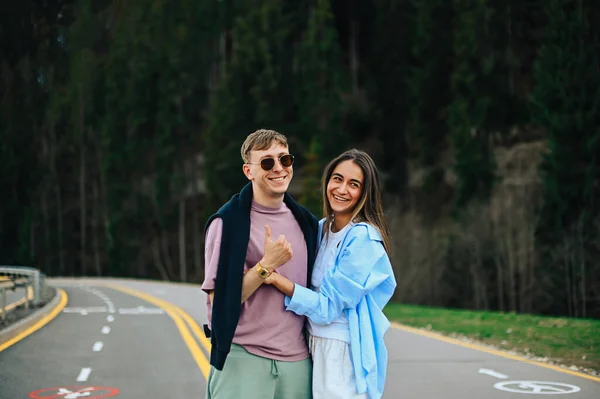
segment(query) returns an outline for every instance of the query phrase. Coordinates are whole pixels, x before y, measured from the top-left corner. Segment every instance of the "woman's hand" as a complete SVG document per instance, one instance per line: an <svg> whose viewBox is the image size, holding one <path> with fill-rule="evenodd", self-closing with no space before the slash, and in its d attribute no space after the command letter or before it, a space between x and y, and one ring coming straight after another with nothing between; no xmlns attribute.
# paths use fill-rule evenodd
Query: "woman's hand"
<svg viewBox="0 0 600 399"><path fill-rule="evenodd" d="M263 284L271 285L280 291L284 294L291 297L293 294L295 289L295 285L292 281L278 273L274 270L263 282Z"/></svg>
<svg viewBox="0 0 600 399"><path fill-rule="evenodd" d="M275 271L273 271L265 280L264 278L263 284L271 285L275 285L277 282L278 277L280 277L280 275Z"/></svg>

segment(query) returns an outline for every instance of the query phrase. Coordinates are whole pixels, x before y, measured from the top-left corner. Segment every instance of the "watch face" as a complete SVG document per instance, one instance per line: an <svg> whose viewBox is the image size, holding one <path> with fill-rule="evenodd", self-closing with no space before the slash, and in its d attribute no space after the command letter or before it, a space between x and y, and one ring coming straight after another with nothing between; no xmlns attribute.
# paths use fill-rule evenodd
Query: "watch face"
<svg viewBox="0 0 600 399"><path fill-rule="evenodd" d="M262 269L264 270L261 270L260 276L264 278L267 278L268 277L270 273L269 274L268 270Z"/></svg>

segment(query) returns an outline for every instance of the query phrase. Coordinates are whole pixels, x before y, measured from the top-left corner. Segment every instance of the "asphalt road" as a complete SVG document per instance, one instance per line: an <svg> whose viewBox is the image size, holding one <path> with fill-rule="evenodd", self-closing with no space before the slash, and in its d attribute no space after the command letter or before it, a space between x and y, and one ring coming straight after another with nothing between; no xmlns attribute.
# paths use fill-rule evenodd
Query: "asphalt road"
<svg viewBox="0 0 600 399"><path fill-rule="evenodd" d="M112 397L133 399L144 398L204 398L207 370L206 350L207 344L199 328L205 322L204 295L198 286L119 280L53 280L53 285L64 288L69 298L67 305L55 319L38 331L0 353L0 399L12 399L33 397L64 398L95 398ZM568 399L600 399L600 379L589 378L498 355L487 349L434 338L425 332L395 328L390 329L386 337L389 353L389 367L384 398L421 399L439 398L452 399L482 398L491 399L525 398L531 395L561 394Z"/></svg>

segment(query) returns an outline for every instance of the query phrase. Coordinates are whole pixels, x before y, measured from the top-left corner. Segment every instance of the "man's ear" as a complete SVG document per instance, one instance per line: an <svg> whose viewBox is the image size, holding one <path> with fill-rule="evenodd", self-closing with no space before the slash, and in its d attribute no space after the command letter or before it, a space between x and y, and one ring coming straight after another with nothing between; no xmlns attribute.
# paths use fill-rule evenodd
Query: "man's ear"
<svg viewBox="0 0 600 399"><path fill-rule="evenodd" d="M254 178L251 173L249 165L245 164L243 164L242 169L244 174L247 178L247 179L251 181L255 179Z"/></svg>

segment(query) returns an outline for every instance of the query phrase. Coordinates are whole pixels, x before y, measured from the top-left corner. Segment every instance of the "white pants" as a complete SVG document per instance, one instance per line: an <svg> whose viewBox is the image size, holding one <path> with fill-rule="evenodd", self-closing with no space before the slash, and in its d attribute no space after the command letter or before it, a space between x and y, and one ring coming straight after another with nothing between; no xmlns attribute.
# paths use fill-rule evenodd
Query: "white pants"
<svg viewBox="0 0 600 399"><path fill-rule="evenodd" d="M350 345L343 341L318 337L309 335L309 349L313 362L313 372L312 385L313 399L368 399L367 393L358 394L357 389L353 365L351 360Z"/></svg>

